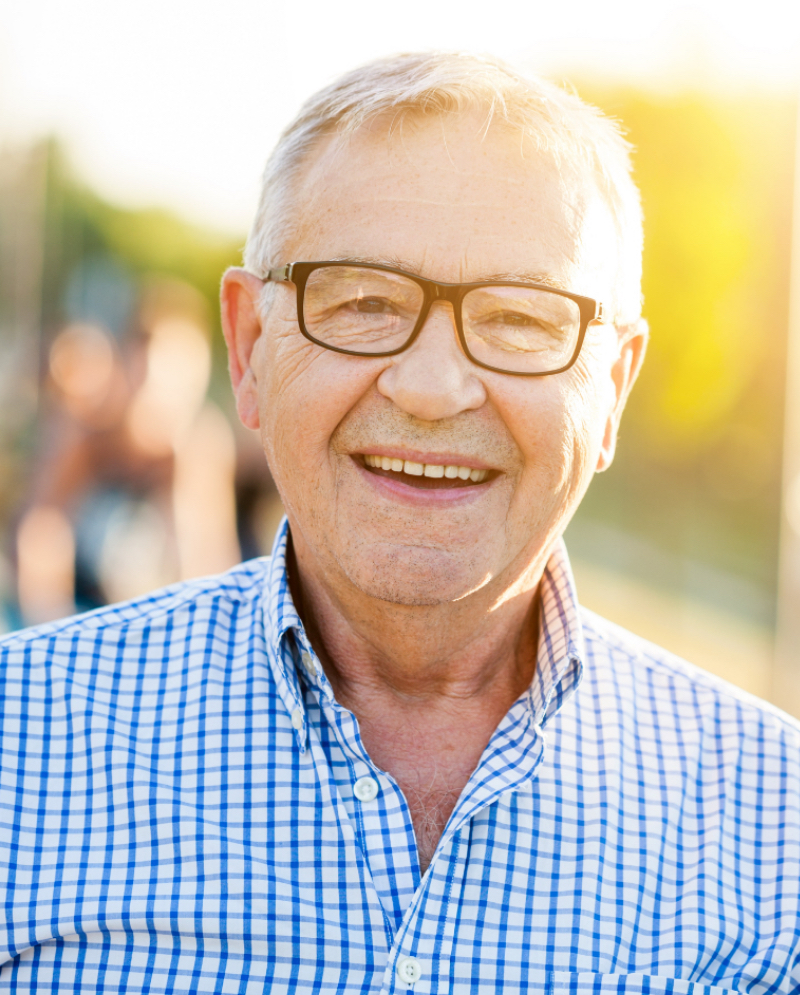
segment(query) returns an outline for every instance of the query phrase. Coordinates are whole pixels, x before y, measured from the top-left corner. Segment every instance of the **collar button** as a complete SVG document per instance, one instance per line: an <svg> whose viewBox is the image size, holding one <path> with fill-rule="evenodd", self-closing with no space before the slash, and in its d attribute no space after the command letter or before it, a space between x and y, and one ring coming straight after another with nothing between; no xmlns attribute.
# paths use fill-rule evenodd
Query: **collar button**
<svg viewBox="0 0 800 995"><path fill-rule="evenodd" d="M371 802L376 798L379 792L379 786L377 782L373 777L365 776L360 778L356 781L353 789L355 797L362 802Z"/></svg>

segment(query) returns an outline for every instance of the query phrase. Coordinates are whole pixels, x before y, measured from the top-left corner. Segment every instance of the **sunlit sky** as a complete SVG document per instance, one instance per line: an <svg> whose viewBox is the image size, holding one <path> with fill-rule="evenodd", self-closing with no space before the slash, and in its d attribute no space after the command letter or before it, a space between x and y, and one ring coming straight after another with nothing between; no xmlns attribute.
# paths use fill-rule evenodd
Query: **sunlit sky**
<svg viewBox="0 0 800 995"><path fill-rule="evenodd" d="M800 0L658 2L654 0L550 0L523 0L442 2L438 0L347 0L288 3L275 0L141 0L125 4L106 0L0 0L0 144L18 145L50 132L62 136L77 173L106 197L127 205L166 205L193 221L236 233L246 228L254 206L259 172L279 132L305 97L343 70L375 57L403 50L441 48L488 52L557 78L626 81L664 90L698 86L739 90L800 87Z"/></svg>

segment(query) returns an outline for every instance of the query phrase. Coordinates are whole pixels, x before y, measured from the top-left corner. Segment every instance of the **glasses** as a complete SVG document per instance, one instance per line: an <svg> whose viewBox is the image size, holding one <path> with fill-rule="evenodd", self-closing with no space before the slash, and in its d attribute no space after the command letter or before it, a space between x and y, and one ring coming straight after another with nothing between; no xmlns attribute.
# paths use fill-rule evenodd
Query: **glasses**
<svg viewBox="0 0 800 995"><path fill-rule="evenodd" d="M490 281L462 284L438 283L393 268L376 264L330 261L322 262L295 262L268 272L266 281L292 283L296 286L298 323L303 336L316 344L333 351L354 356L381 357L396 355L411 346L421 331L433 303L446 300L452 304L460 345L469 359L482 368L517 376L542 376L566 371L577 359L590 321L603 319L603 306L595 300L537 283L506 281Z"/></svg>

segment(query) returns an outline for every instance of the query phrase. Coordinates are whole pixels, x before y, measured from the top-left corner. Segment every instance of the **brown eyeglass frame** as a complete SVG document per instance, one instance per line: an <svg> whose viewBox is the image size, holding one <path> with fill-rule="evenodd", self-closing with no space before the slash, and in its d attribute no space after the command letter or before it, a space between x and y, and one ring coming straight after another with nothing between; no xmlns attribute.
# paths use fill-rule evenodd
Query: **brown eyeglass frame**
<svg viewBox="0 0 800 995"><path fill-rule="evenodd" d="M589 325L593 320L603 321L603 304L591 298L554 288L546 284L524 281L482 281L471 283L442 283L426 279L400 269L379 264L342 260L313 262L294 262L268 271L265 282L285 282L294 284L297 292L297 311L299 328L304 337L320 347L346 355L368 358L378 358L396 355L408 349L414 342L423 328L432 304L438 301L449 301L453 308L457 332L462 350L469 360L478 366L491 371L514 376L536 377L554 375L568 370L577 360ZM541 290L567 298L578 305L580 313L580 330L575 349L569 361L558 369L539 372L528 372L507 370L489 365L477 359L470 353L462 325L462 302L468 291L487 286L518 286ZM316 339L305 326L303 311L305 289L309 277L315 270L324 267L359 267L397 274L413 281L422 289L424 297L417 322L405 343L398 348L384 352L366 353L339 348Z"/></svg>

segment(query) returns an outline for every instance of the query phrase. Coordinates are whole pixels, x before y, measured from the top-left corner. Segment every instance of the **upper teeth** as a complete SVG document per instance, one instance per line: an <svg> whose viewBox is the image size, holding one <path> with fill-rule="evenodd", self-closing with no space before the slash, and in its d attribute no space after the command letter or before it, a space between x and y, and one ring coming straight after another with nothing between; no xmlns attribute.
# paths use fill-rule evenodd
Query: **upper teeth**
<svg viewBox="0 0 800 995"><path fill-rule="evenodd" d="M367 466L400 472L404 472L411 475L438 478L444 477L452 479L459 478L463 480L469 479L474 482L481 482L486 479L489 471L484 469L475 469L468 467L455 465L425 464L402 459L376 455L365 455L364 460Z"/></svg>

